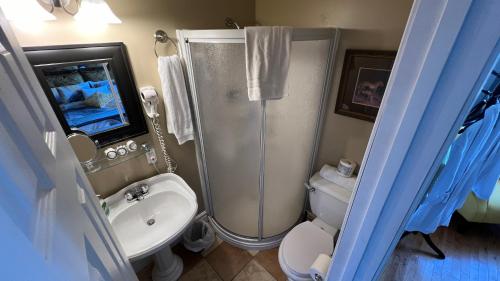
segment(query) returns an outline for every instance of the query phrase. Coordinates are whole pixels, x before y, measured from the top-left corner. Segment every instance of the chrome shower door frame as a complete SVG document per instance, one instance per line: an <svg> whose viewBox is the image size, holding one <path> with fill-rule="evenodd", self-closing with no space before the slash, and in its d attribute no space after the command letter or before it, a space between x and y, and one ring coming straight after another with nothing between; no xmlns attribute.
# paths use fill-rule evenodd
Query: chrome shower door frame
<svg viewBox="0 0 500 281"><path fill-rule="evenodd" d="M285 235L295 224L281 234L265 238L263 236L264 174L263 160L265 153L265 147L263 140L265 136L266 108L266 102L262 100L261 139L261 156L259 180L259 198L258 237L247 237L231 232L218 223L214 215L212 195L210 188L209 179L201 120L198 101L198 93L189 43L227 43L244 44L244 30L177 30L177 36L183 60L187 74L187 79L189 84L190 100L195 132L195 143L197 160L205 209L211 224L219 236L227 242L242 248L259 250L277 247ZM339 40L340 30L333 28L294 28L292 41L307 41L330 40L327 61L325 72L325 80L322 87L320 107L317 118L312 152L309 162L308 178L312 175L313 170L326 111L326 105L332 86L333 70L336 52ZM307 196L303 208L303 213L306 205Z"/></svg>

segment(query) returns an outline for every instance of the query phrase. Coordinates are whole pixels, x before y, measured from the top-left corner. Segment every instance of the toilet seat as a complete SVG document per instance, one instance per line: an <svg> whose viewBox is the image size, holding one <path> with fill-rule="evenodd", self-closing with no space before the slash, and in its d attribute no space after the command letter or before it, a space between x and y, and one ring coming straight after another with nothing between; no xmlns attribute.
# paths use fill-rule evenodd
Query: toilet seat
<svg viewBox="0 0 500 281"><path fill-rule="evenodd" d="M309 274L309 269L320 253L330 255L333 250L333 236L328 233L309 221L306 221L296 226L286 235L281 244L279 250L279 261L283 270L291 280L297 281L308 280L312 280Z"/></svg>

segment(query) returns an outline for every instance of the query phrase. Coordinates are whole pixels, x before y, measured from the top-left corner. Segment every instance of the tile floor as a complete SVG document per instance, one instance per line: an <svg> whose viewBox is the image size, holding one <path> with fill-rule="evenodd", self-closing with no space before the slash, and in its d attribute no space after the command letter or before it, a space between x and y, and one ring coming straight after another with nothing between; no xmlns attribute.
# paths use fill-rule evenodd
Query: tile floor
<svg viewBox="0 0 500 281"><path fill-rule="evenodd" d="M180 279L182 281L228 281L232 280L237 281L287 281L286 276L281 270L278 260L278 248L262 251L246 251L219 240L210 250L205 253L199 254L192 253L186 250L182 245L177 245L172 250L183 259L184 265L184 272ZM154 264L150 264L138 273L138 277L140 281L147 281L151 280L151 272Z"/></svg>

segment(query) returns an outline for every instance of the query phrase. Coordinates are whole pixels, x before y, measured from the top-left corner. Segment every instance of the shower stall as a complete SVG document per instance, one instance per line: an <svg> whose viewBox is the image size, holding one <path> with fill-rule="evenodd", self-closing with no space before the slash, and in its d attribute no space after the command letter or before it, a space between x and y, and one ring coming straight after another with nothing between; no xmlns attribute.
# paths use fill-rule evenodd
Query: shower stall
<svg viewBox="0 0 500 281"><path fill-rule="evenodd" d="M338 29L324 28L298 28L293 31L290 66L286 88L289 95L279 100L249 101L246 86L244 30L181 30L177 32L190 83L190 100L193 109L196 132L195 140L205 206L209 220L219 236L225 241L247 249L263 249L277 246L287 231L303 218L307 193L304 184L311 175L317 149L327 98L331 88L332 70L339 33Z"/></svg>

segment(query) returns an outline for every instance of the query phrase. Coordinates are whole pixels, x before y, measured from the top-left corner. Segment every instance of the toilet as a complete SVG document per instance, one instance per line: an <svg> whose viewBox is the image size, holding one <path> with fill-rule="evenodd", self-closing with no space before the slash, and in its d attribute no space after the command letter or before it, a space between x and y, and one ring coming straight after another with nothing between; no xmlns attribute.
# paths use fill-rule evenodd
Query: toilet
<svg viewBox="0 0 500 281"><path fill-rule="evenodd" d="M321 177L318 171L309 181L310 190L309 194L311 208L316 217L313 221L306 221L295 226L283 239L279 248L279 262L283 272L287 275L289 281L305 281L313 280L309 273L309 269L320 253L321 254L331 255L334 248L334 238L341 227L352 192L352 187L338 185Z"/></svg>

